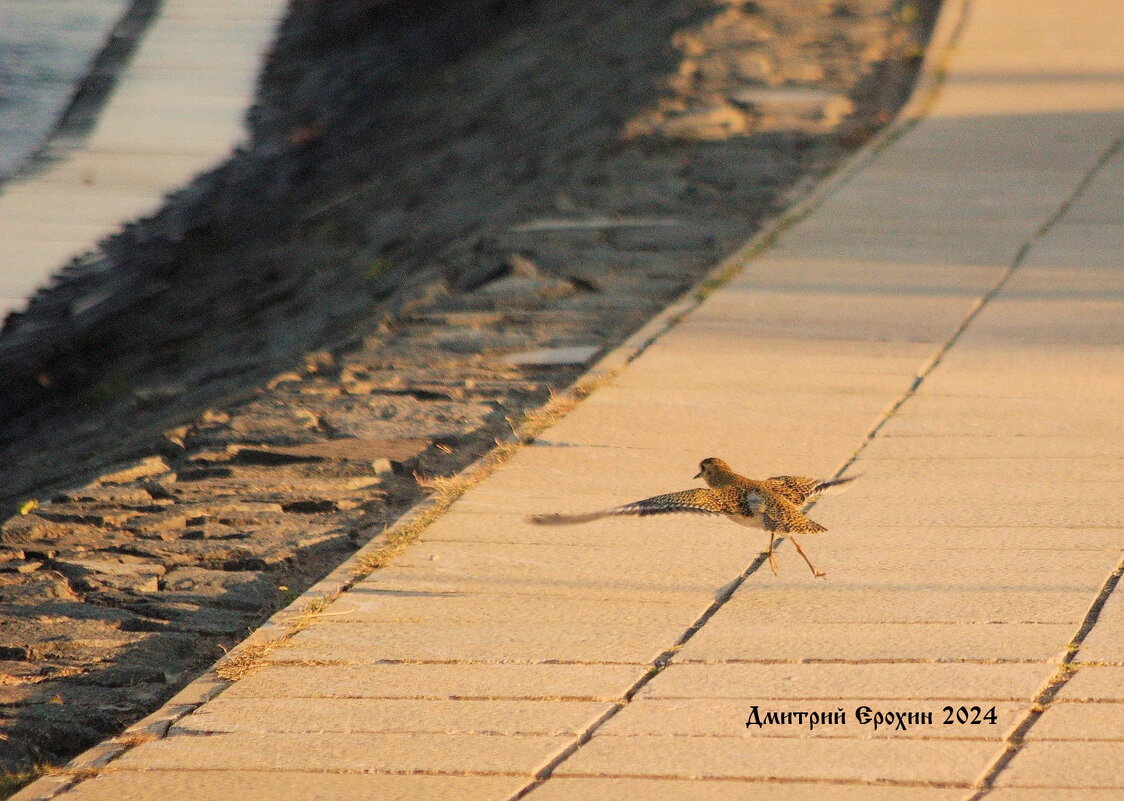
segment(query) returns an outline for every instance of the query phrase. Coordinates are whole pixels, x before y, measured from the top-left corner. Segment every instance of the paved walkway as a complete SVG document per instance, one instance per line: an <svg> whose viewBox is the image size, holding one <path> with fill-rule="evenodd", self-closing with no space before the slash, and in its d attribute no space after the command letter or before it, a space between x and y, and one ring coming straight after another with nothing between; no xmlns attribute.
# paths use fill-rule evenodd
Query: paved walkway
<svg viewBox="0 0 1124 801"><path fill-rule="evenodd" d="M263 54L273 38L274 26L286 7L283 0L166 0L159 18L152 24L90 135L80 146L49 169L0 186L0 318L24 306L24 301L71 258L86 253L127 221L158 211L166 194L182 186L196 174L219 163L244 136L244 114L252 103Z"/></svg>
<svg viewBox="0 0 1124 801"><path fill-rule="evenodd" d="M166 737L133 748L64 796L69 801L256 798L381 799L780 799L1109 801L1124 793L1124 592L1119 588L1124 338L1124 153L1124 52L1116 46L1124 9L1116 0L975 0L952 54L945 85L923 118L832 191L814 211L537 441L462 498L393 564L361 582L252 673L175 723ZM815 581L788 543L782 546L779 578L760 566L765 537L714 519L607 520L570 528L537 528L521 521L530 512L587 510L687 486L700 458L714 455L753 475L863 473L849 493L821 500L812 513L832 531L803 541L829 579ZM909 715L905 728L861 722L860 707ZM827 715L813 731L786 712ZM207 695L206 683L189 688L177 703ZM959 3L949 0L941 30L948 31Z"/></svg>

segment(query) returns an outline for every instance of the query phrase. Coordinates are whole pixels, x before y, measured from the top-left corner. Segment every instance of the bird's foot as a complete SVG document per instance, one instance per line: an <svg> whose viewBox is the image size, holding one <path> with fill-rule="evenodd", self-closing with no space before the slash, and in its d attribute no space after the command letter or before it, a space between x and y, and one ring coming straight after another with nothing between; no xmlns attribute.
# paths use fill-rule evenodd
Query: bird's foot
<svg viewBox="0 0 1124 801"><path fill-rule="evenodd" d="M774 552L771 548L767 553L767 557L769 565L774 575L775 576L779 575L778 562Z"/></svg>
<svg viewBox="0 0 1124 801"><path fill-rule="evenodd" d="M790 534L789 537L800 555L804 560L812 572L815 578L826 578L826 573L816 568L812 563L804 550L796 539L794 535Z"/></svg>

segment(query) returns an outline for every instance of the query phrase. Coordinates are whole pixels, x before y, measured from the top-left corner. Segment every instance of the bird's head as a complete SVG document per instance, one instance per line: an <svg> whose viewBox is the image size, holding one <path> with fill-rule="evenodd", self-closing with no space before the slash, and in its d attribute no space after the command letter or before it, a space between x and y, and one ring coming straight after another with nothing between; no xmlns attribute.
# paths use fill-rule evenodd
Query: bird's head
<svg viewBox="0 0 1124 801"><path fill-rule="evenodd" d="M705 459L700 462L700 471L694 478L703 478L709 486L714 486L717 484L722 484L733 472L727 463L720 459L711 457Z"/></svg>

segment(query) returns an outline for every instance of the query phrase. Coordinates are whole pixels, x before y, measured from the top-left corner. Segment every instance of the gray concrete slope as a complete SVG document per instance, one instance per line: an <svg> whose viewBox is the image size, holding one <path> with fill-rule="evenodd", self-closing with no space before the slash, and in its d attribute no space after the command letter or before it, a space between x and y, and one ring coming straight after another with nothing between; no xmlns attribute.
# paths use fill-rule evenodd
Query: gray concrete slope
<svg viewBox="0 0 1124 801"><path fill-rule="evenodd" d="M253 673L178 721L164 738L137 746L65 795L68 800L257 798L658 799L1110 799L1124 792L1124 608L1116 583L1121 565L1121 397L1124 393L1124 155L1124 53L1114 43L1124 12L1116 1L989 0L971 3L940 93L919 122L899 136L619 375L457 503L394 563L361 582ZM817 582L786 543L778 578L760 565L765 536L705 518L613 519L571 528L539 528L523 522L527 512L588 510L686 486L704 456L720 456L751 475L862 473L850 493L823 499L811 513L831 531L803 542L828 579ZM862 722L861 709L910 715L904 728ZM786 712L826 713L814 729ZM745 727L754 707L763 725Z"/></svg>
<svg viewBox="0 0 1124 801"><path fill-rule="evenodd" d="M76 88L89 72L98 53L105 47L113 29L127 9L127 0L58 0L49 4L31 0L8 0L0 6L0 182L21 168L42 145L75 94Z"/></svg>
<svg viewBox="0 0 1124 801"><path fill-rule="evenodd" d="M152 23L88 137L46 169L9 181L0 188L0 320L9 312L23 308L25 300L71 259L86 253L125 222L157 212L167 194L225 158L245 136L244 114L252 103L262 59L286 4L281 0L166 0L157 19Z"/></svg>

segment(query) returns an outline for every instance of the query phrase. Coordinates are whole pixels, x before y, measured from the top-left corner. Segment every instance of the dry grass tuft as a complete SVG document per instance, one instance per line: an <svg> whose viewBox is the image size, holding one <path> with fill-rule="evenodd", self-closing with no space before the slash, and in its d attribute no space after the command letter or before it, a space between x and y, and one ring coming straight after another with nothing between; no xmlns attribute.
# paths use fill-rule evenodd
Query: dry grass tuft
<svg viewBox="0 0 1124 801"><path fill-rule="evenodd" d="M98 767L78 767L56 766L50 766L42 769L42 775L55 776L63 776L73 778L80 781L96 777L100 774L102 768Z"/></svg>
<svg viewBox="0 0 1124 801"><path fill-rule="evenodd" d="M341 591L337 591L323 595L317 598L310 599L300 610L299 616L313 618L321 615L341 596Z"/></svg>
<svg viewBox="0 0 1124 801"><path fill-rule="evenodd" d="M151 732L139 731L140 732L126 733L114 739L118 743L128 748L132 748L157 739L157 735Z"/></svg>
<svg viewBox="0 0 1124 801"><path fill-rule="evenodd" d="M286 638L306 628L318 618L335 614L346 614L346 612L338 613L327 612L328 608L342 595L342 588L333 592L309 600L300 610L297 615L291 622Z"/></svg>
<svg viewBox="0 0 1124 801"><path fill-rule="evenodd" d="M271 639L247 642L218 663L215 669L216 674L221 678L231 681L237 681L249 675L263 667L268 656L283 643L283 639Z"/></svg>

